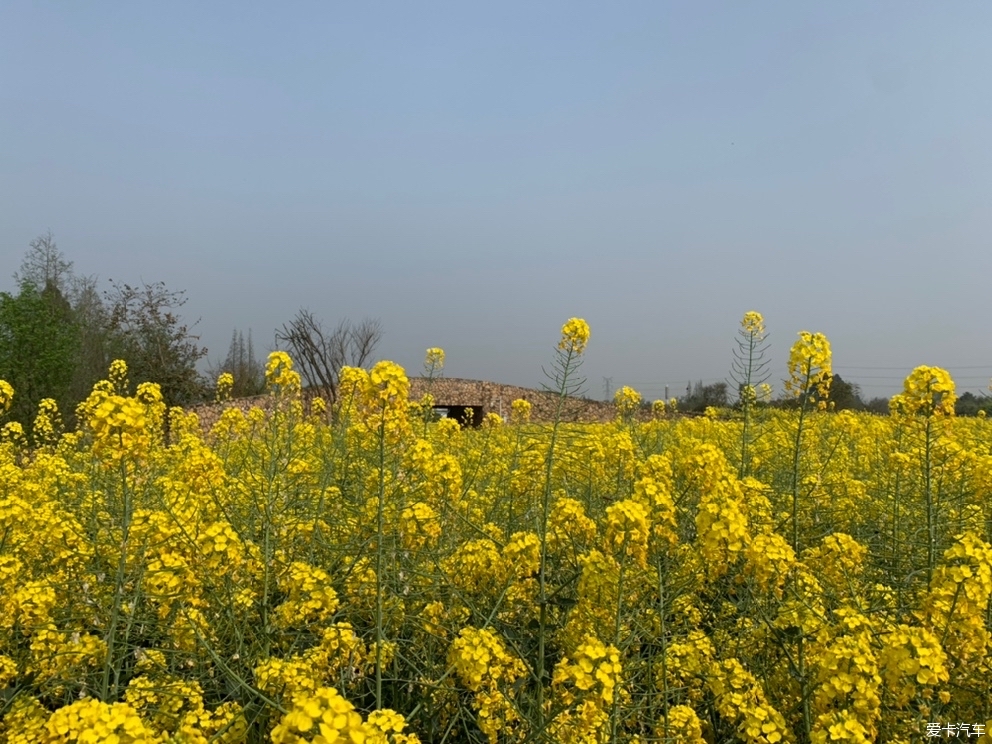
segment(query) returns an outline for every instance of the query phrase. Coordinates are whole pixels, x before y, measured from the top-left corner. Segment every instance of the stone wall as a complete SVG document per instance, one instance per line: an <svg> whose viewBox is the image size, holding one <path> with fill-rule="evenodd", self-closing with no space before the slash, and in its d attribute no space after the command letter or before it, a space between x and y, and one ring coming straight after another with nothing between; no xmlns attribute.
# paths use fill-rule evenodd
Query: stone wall
<svg viewBox="0 0 992 744"><path fill-rule="evenodd" d="M437 407L458 406L468 406L481 408L483 414L495 413L509 419L512 401L519 399L527 400L532 405L531 416L532 421L553 421L557 398L554 393L493 382L452 378L439 378L430 382L430 391ZM562 420L569 421L594 422L611 420L615 415L613 406L607 403L579 398L571 398L565 401ZM411 383L411 400L418 401L428 389L428 381L424 378L412 378Z"/></svg>
<svg viewBox="0 0 992 744"><path fill-rule="evenodd" d="M468 406L481 411L483 416L489 413L495 413L509 420L512 402L517 399L527 400L532 405L531 420L537 422L545 422L553 420L557 399L554 393L493 382L442 377L432 381L430 388L437 407ZM580 398L570 398L565 401L562 420L572 422L603 422L612 420L615 416L614 407L608 403ZM209 429L215 423L224 407L231 405L246 411L255 406L266 408L272 403L268 396L263 395L252 398L237 399L225 405L209 404L192 408L197 414L204 429ZM427 380L423 378L412 378L410 395L411 401L419 401L428 389ZM312 395L311 391L304 391L304 399L308 400Z"/></svg>

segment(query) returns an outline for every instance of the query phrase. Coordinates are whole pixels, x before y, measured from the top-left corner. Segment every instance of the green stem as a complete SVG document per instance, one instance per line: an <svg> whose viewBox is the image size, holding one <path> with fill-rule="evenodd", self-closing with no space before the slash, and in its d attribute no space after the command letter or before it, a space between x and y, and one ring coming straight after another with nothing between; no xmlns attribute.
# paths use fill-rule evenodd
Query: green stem
<svg viewBox="0 0 992 744"><path fill-rule="evenodd" d="M664 735L667 741L668 733L668 714L669 710L668 699L667 672L667 645L665 615L666 611L665 602L666 602L663 566L663 558L659 554L658 565L658 583L660 634L661 644L662 688L662 710L665 727Z"/></svg>
<svg viewBox="0 0 992 744"><path fill-rule="evenodd" d="M617 607L615 621L614 646L619 650L621 646L620 637L623 604L623 589L626 565L627 561L623 558L620 562L620 567L617 586ZM610 718L611 732L611 742L615 743L617 739L619 695L619 690L615 690L614 695ZM626 552L627 540L625 537L622 552Z"/></svg>
<svg viewBox="0 0 992 744"><path fill-rule="evenodd" d="M924 490L926 507L927 529L927 581L929 586L936 563L936 511L933 497L932 484L932 447L933 443L932 430L932 415L927 414L925 432L924 483Z"/></svg>
<svg viewBox="0 0 992 744"><path fill-rule="evenodd" d="M801 457L802 438L810 391L812 359L807 362L807 372L802 388L801 403L794 444L792 471L792 546L797 559L801 554L798 514ZM809 683L806 670L805 647L802 628L800 626L797 650L798 671L801 697L804 742L810 741L812 726L812 714L809 696Z"/></svg>
<svg viewBox="0 0 992 744"><path fill-rule="evenodd" d="M792 515L792 547L797 557L799 557L800 551L798 511L802 437L808 401L810 375L807 373L801 398L801 404L794 445L791 479Z"/></svg>
<svg viewBox="0 0 992 744"><path fill-rule="evenodd" d="M106 642L107 650L101 687L101 699L105 702L116 701L118 692L119 670L117 670L116 647L116 639L123 601L124 582L127 566L127 555L132 506L131 495L127 481L127 466L123 451L124 445L121 437L120 445L122 452L120 467L122 495L122 537L120 551L115 578L114 599ZM111 675L114 671L115 682L111 690Z"/></svg>
<svg viewBox="0 0 992 744"><path fill-rule="evenodd" d="M548 618L547 559L547 529L550 511L554 454L564 403L567 396L569 374L575 352L569 347L563 366L545 468L545 479L542 497L542 511L540 529L539 602L539 627L538 650L536 676L537 680L537 722L539 732L545 729L544 701L544 683L546 671L546 650Z"/></svg>
<svg viewBox="0 0 992 744"><path fill-rule="evenodd" d="M748 358L744 381L743 410L743 422L739 473L738 478L742 479L749 474L748 453L750 420L752 407L751 390L755 345L754 334L750 333L748 341Z"/></svg>
<svg viewBox="0 0 992 744"><path fill-rule="evenodd" d="M378 432L378 446L377 526L376 569L376 663L375 694L376 710L383 708L382 691L382 656L384 636L383 627L384 602L382 573L384 562L384 511L385 489L385 410L384 408Z"/></svg>

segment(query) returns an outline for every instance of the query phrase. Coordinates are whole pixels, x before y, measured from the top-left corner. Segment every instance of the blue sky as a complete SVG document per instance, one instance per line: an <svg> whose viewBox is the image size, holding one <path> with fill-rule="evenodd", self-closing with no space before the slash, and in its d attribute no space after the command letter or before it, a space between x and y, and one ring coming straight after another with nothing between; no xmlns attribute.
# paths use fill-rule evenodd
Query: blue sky
<svg viewBox="0 0 992 744"><path fill-rule="evenodd" d="M833 343L835 370L873 395L889 395L919 363L949 367L962 389L984 390L992 371L989 325L992 216L992 6L987 3L565 3L50 3L9 1L0 6L0 289L8 289L30 239L49 229L78 272L126 281L160 281L188 293L187 313L218 362L234 329L251 330L262 349L302 305L332 324L342 317L379 316L386 332L379 352L416 372L428 345L447 349L447 375L539 384L564 320L581 315L593 328L585 368L590 395L602 396L604 377L639 388L649 399L682 391L689 379L726 379L737 325L745 310L761 310L771 333L773 382L784 377L786 352L800 330L823 331Z"/></svg>

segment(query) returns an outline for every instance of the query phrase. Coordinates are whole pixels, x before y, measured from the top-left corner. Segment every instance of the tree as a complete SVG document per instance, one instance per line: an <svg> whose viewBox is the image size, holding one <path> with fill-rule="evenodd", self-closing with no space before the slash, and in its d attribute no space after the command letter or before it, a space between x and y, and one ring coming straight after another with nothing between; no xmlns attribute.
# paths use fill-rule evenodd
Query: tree
<svg viewBox="0 0 992 744"><path fill-rule="evenodd" d="M41 398L54 398L71 426L76 403L88 395L94 383L103 378L113 358L123 358L130 365L132 380L160 382L167 403L183 405L203 399L206 387L196 371L196 361L206 353L175 312L185 301L182 292L169 292L162 283L137 287L112 283L112 290L101 297L95 277L76 277L71 264L60 251L50 231L32 241L16 276L19 293L0 295L0 375L15 387L14 417L23 424L29 423Z"/></svg>
<svg viewBox="0 0 992 744"><path fill-rule="evenodd" d="M299 368L305 384L323 390L332 404L336 401L340 369L344 366L363 367L371 361L382 336L381 322L377 319L366 319L357 325L345 318L330 332L309 310L302 308L294 319L276 332L276 343L285 345Z"/></svg>
<svg viewBox="0 0 992 744"><path fill-rule="evenodd" d="M168 405L187 405L201 401L207 397L208 385L196 369L196 362L207 354L207 349L198 345L199 339L181 319L177 311L186 303L185 292L167 290L163 282L135 286L111 281L112 289L104 294L109 308L109 345L113 358L122 358L128 363L130 378L135 381L159 383L164 399Z"/></svg>
<svg viewBox="0 0 992 744"><path fill-rule="evenodd" d="M829 378L829 387L824 397L819 389L815 387L808 390L806 401L808 405L815 405L822 400L826 402L830 410L838 411L845 410L864 411L869 409L869 404L863 400L860 385L844 380L840 375L832 374ZM802 405L803 401L801 397L779 401L778 407L789 409ZM874 410L882 408L883 412L887 412L887 399L873 399Z"/></svg>
<svg viewBox="0 0 992 744"><path fill-rule="evenodd" d="M52 233L49 231L31 241L18 273L13 276L18 283L29 282L41 290L57 308L57 314L70 317L78 335L73 358L61 360L64 367L73 370L67 393L68 400L74 403L85 398L94 384L106 374L110 362L108 344L109 314L97 288L96 277L78 277L73 270L73 262L67 260L58 247ZM63 406L65 415L71 420L73 412Z"/></svg>
<svg viewBox="0 0 992 744"><path fill-rule="evenodd" d="M41 290L53 287L58 289L63 295L67 295L73 279L72 262L67 260L58 248L50 229L47 233L32 240L22 262L20 272L13 275L19 286L26 281Z"/></svg>
<svg viewBox="0 0 992 744"><path fill-rule="evenodd" d="M703 385L702 381L697 381L678 403L678 410L686 412L702 412L709 407L726 407L728 403L728 386L726 382L719 382Z"/></svg>
<svg viewBox="0 0 992 744"><path fill-rule="evenodd" d="M230 394L235 398L249 397L261 394L265 389L265 371L263 363L259 361L255 354L250 330L246 341L243 332L235 330L225 360L220 366L211 369L211 376L215 379L222 373L230 373L235 380Z"/></svg>
<svg viewBox="0 0 992 744"><path fill-rule="evenodd" d="M72 406L69 394L73 373L72 361L77 353L79 341L78 331L68 303L53 283L42 290L28 279L21 279L18 294L0 293L0 379L5 379L14 387L15 395L10 417L27 427L33 419L38 403L44 398L54 398L63 411Z"/></svg>
<svg viewBox="0 0 992 744"><path fill-rule="evenodd" d="M958 397L955 403L955 414L958 416L976 416L979 412L984 411L986 415L992 412L992 399L984 395L976 395L970 391L966 391Z"/></svg>
<svg viewBox="0 0 992 744"><path fill-rule="evenodd" d="M884 397L875 397L866 402L865 407L865 411L872 413L886 415L889 413L889 399Z"/></svg>
<svg viewBox="0 0 992 744"><path fill-rule="evenodd" d="M861 390L859 385L846 381L839 375L831 375L829 391L827 398L828 405L832 404L833 411L852 410L859 411L865 409L865 404L861 396Z"/></svg>
<svg viewBox="0 0 992 744"><path fill-rule="evenodd" d="M111 361L110 338L110 316L109 311L99 291L96 277L79 277L73 276L70 285L70 301L78 335L78 341L75 358L72 364L73 374L69 394L72 401L80 401L87 397L95 383L106 376Z"/></svg>

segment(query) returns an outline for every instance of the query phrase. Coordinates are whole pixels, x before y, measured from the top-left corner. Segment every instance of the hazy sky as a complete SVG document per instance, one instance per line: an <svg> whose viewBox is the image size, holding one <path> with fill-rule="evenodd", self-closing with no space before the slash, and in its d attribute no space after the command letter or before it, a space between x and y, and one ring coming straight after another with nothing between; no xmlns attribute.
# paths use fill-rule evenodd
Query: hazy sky
<svg viewBox="0 0 992 744"><path fill-rule="evenodd" d="M160 281L188 293L185 315L195 320L214 362L223 358L233 329L250 330L265 352L276 328L304 305L331 324L343 317L379 316L386 332L379 353L417 372L428 345L446 349L448 375L536 385L567 317L584 316L593 331L584 368L591 396L602 397L605 375L652 398L683 392L688 379L725 379L740 316L751 308L763 312L771 335L773 382L784 377L786 352L800 330L823 331L833 343L835 370L873 396L894 393L914 365L948 366L962 389L983 390L992 374L992 249L992 5L987 2L620 3L552 2L75 3L5 1L0 7L0 289L8 290L30 240L49 229L78 272L127 281Z"/></svg>

